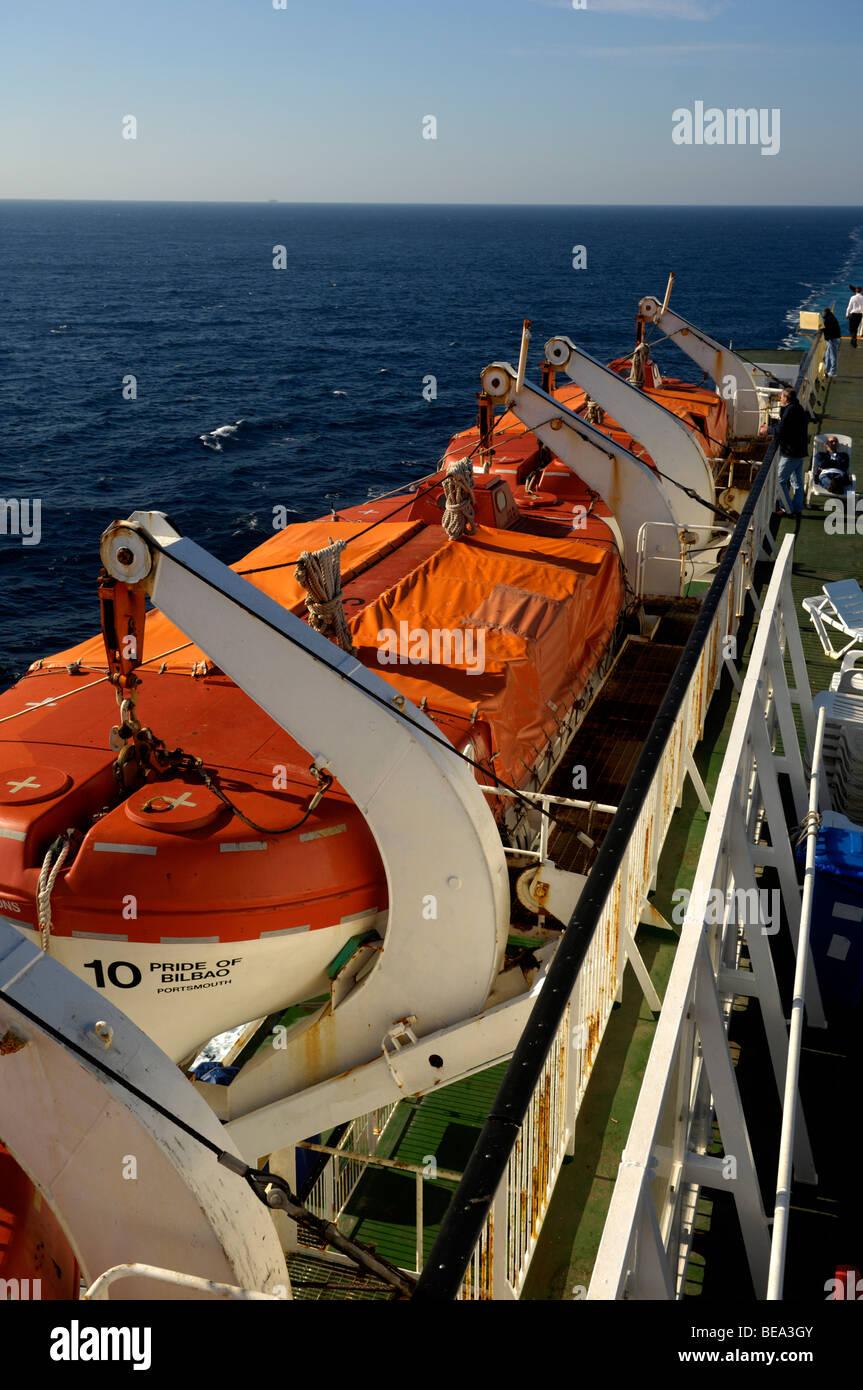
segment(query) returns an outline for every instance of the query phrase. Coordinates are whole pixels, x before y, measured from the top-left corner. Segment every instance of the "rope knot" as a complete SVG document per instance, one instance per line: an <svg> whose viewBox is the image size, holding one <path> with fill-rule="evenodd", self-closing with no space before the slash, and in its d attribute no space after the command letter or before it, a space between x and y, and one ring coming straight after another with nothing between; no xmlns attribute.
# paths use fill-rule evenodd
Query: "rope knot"
<svg viewBox="0 0 863 1390"><path fill-rule="evenodd" d="M628 383L642 390L644 386L647 361L649 354L649 347L647 343L641 343L635 349L632 355L631 368L628 379Z"/></svg>
<svg viewBox="0 0 863 1390"><path fill-rule="evenodd" d="M340 568L340 555L346 544L345 540L338 540L315 552L303 552L296 564L295 577L306 591L305 602L311 627L333 641L346 652L356 655L344 612Z"/></svg>
<svg viewBox="0 0 863 1390"><path fill-rule="evenodd" d="M40 945L43 952L47 952L49 948L52 923L52 913L51 896L56 879L70 851L73 831L62 832L49 847L45 855L37 883L36 901L37 909L37 920L40 936Z"/></svg>
<svg viewBox="0 0 863 1390"><path fill-rule="evenodd" d="M477 530L474 519L473 469L469 459L448 464L447 472L443 482L445 508L442 519L442 525L450 540L460 539L464 534L471 535Z"/></svg>

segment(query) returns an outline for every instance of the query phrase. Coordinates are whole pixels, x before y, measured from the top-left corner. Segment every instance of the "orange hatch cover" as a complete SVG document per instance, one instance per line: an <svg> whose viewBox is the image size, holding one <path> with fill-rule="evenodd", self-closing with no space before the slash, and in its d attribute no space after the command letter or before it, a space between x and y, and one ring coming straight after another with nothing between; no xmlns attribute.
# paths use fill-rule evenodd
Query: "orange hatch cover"
<svg viewBox="0 0 863 1390"><path fill-rule="evenodd" d="M447 546L362 612L350 627L362 660L417 704L425 698L430 715L442 713L488 721L493 731L496 771L503 779L522 783L578 696L611 640L624 596L619 556L611 545L480 527L474 536ZM431 614L437 627L429 628Z"/></svg>

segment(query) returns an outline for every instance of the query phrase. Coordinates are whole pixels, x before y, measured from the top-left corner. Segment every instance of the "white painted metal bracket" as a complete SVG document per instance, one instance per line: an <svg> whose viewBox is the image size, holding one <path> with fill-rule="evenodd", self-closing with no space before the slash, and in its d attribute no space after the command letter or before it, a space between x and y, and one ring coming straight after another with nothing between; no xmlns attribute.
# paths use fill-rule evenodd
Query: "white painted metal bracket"
<svg viewBox="0 0 863 1390"><path fill-rule="evenodd" d="M517 390L517 373L509 363L493 363L482 372L482 389L494 402L510 408L520 421L570 469L603 498L614 516L622 537L624 561L634 582L639 530L645 522L668 523L651 543L651 552L644 564L644 592L677 596L680 591L679 568L668 560L679 561L680 553L675 516L666 488L654 470L540 388L526 382ZM654 557L663 563L651 564Z"/></svg>
<svg viewBox="0 0 863 1390"><path fill-rule="evenodd" d="M209 1281L285 1296L291 1287L271 1216L239 1175L221 1166L212 1152L121 1084L91 1066L13 1005L17 1003L216 1144L239 1158L239 1151L175 1065L120 1010L0 918L0 988L14 1003L0 1002L0 1035L11 1031L24 1045L0 1057L0 1132L7 1148L52 1208L71 1245L87 1283L116 1265L142 1264L171 1269ZM178 1297L177 1290L130 1276L116 1292L123 1299Z"/></svg>
<svg viewBox="0 0 863 1390"><path fill-rule="evenodd" d="M676 415L579 348L567 336L557 335L545 344L546 361L549 365L562 370L611 416L615 421L643 446L656 465L680 486L668 490L668 501L675 518L681 526L709 523L713 518L711 510L682 491L683 487L691 488L709 503L715 503L715 485L712 471L704 451L695 436Z"/></svg>
<svg viewBox="0 0 863 1390"><path fill-rule="evenodd" d="M676 342L678 347L698 365L713 382L727 404L729 419L729 433L738 439L757 438L763 421L762 401L769 394L777 394L778 390L770 377L761 369L747 362L737 354L661 304L656 298L649 296L641 300L638 307L639 316Z"/></svg>
<svg viewBox="0 0 863 1390"><path fill-rule="evenodd" d="M471 769L442 745L437 727L382 679L176 531L161 513L135 512L127 522L113 525L103 538L102 561L114 578L143 584L157 606L319 763L325 762L361 810L376 841L386 871L390 908L384 943L375 965L335 1008L330 1007L293 1032L279 1057L282 1095L301 1090L378 1056L381 1038L394 1022L413 1013L421 1035L475 1014L484 1005L503 960L509 914L508 875L499 831ZM422 909L432 899L437 915L428 918ZM158 1038L158 1017L151 1030Z"/></svg>

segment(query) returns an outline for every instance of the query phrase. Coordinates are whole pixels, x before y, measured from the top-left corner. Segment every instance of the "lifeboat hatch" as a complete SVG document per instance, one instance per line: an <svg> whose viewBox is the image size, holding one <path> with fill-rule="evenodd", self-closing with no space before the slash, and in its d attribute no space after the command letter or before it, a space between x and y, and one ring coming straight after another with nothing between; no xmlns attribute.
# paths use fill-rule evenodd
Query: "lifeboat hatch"
<svg viewBox="0 0 863 1390"><path fill-rule="evenodd" d="M158 783L146 784L131 795L125 803L126 814L133 822L152 830L179 833L201 829L213 823L227 809L219 798L204 784L190 783L176 779Z"/></svg>
<svg viewBox="0 0 863 1390"><path fill-rule="evenodd" d="M32 766L12 768L4 772L0 781L0 805L8 806L21 805L29 805L56 798L68 789L72 780L64 771L48 766Z"/></svg>

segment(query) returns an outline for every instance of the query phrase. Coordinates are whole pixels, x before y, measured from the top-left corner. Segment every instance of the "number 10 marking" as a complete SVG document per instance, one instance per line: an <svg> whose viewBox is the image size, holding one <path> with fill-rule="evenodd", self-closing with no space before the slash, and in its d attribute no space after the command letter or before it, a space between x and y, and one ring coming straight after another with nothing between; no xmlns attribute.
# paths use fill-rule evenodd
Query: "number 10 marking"
<svg viewBox="0 0 863 1390"><path fill-rule="evenodd" d="M107 967L107 976L110 983L119 989L126 989L134 987L141 983L141 971L132 963L125 961L113 961ZM94 970L96 988L105 989L105 977L101 960L95 958L93 961L85 963L83 968ZM119 979L118 972L122 969L127 970L131 973L131 978L127 980Z"/></svg>

